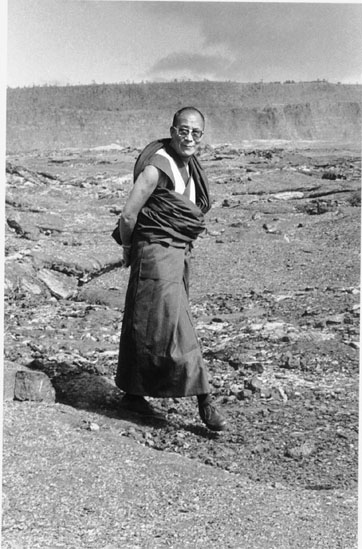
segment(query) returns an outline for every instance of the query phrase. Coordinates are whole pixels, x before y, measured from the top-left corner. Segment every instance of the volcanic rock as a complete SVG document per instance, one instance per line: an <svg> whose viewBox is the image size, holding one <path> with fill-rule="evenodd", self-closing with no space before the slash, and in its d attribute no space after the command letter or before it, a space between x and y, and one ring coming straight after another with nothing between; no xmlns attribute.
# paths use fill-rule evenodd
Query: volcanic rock
<svg viewBox="0 0 362 549"><path fill-rule="evenodd" d="M298 459L310 457L316 450L316 446L314 442L312 441L308 441L298 446L291 447L287 447L285 451L285 456L288 457L292 458L297 460Z"/></svg>
<svg viewBox="0 0 362 549"><path fill-rule="evenodd" d="M283 353L280 358L280 367L288 369L296 369L300 367L300 357L298 356L293 355L292 352L288 351L284 353Z"/></svg>
<svg viewBox="0 0 362 549"><path fill-rule="evenodd" d="M64 231L65 224L63 219L58 215L46 213L48 214L43 215L37 219L36 225L41 231L49 234L54 233L60 233Z"/></svg>
<svg viewBox="0 0 362 549"><path fill-rule="evenodd" d="M19 263L7 261L4 284L4 292L7 297L19 291L21 291L35 295L47 294L46 286L36 277L36 271L30 263Z"/></svg>
<svg viewBox="0 0 362 549"><path fill-rule="evenodd" d="M271 389L261 380L256 376L255 376L249 380L245 380L245 389L248 389L252 391L252 393L264 398L267 398L271 396Z"/></svg>
<svg viewBox="0 0 362 549"><path fill-rule="evenodd" d="M68 299L75 296L77 292L78 282L76 278L67 275L63 273L58 272L46 269L42 269L42 270L38 272L38 278L48 287L50 291L55 297L63 299Z"/></svg>
<svg viewBox="0 0 362 549"><path fill-rule="evenodd" d="M277 225L273 224L263 224L263 229L267 232L265 233L280 235L281 233L280 229L277 228Z"/></svg>
<svg viewBox="0 0 362 549"><path fill-rule="evenodd" d="M69 378L63 378L59 376L53 379L53 383L56 389L57 399L61 402L69 404L76 407L88 409L94 407L116 406L121 396L121 392L110 379L105 377L87 373L82 374Z"/></svg>
<svg viewBox="0 0 362 549"><path fill-rule="evenodd" d="M18 364L7 360L6 359L4 363L3 381L4 385L3 388L3 397L5 401L14 399L16 374L20 371L31 371L26 367Z"/></svg>
<svg viewBox="0 0 362 549"><path fill-rule="evenodd" d="M253 391L245 388L239 392L237 396L238 400L247 400L251 399L253 395Z"/></svg>
<svg viewBox="0 0 362 549"><path fill-rule="evenodd" d="M338 314L334 315L331 315L325 318L326 325L327 324L339 324L343 323L345 319L345 315L343 314Z"/></svg>
<svg viewBox="0 0 362 549"><path fill-rule="evenodd" d="M14 396L15 400L25 401L25 400L42 402L55 402L55 391L48 377L43 372L35 371L28 371L24 370L22 371L17 371L15 377L15 381Z"/></svg>
<svg viewBox="0 0 362 549"><path fill-rule="evenodd" d="M40 236L40 231L35 225L31 223L17 212L9 212L7 219L7 223L18 235L27 239L37 241Z"/></svg>
<svg viewBox="0 0 362 549"><path fill-rule="evenodd" d="M114 289L90 288L84 285L79 292L77 298L82 301L85 301L92 304L96 304L105 305L108 307L119 307L123 304L124 296L119 289Z"/></svg>

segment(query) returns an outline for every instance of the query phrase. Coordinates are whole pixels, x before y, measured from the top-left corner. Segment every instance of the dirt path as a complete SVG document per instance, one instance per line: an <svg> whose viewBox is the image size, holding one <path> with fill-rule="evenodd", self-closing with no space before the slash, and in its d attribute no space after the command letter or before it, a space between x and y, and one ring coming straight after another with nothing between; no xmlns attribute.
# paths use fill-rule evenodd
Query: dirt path
<svg viewBox="0 0 362 549"><path fill-rule="evenodd" d="M82 411L63 405L49 405L30 403L8 403L5 409L4 486L3 549L131 549L192 548L315 549L352 549L356 548L356 490L314 491L282 486L278 483L252 482L240 474L229 473L173 453L155 451L124 436L133 424L123 420L113 420L99 414Z"/></svg>

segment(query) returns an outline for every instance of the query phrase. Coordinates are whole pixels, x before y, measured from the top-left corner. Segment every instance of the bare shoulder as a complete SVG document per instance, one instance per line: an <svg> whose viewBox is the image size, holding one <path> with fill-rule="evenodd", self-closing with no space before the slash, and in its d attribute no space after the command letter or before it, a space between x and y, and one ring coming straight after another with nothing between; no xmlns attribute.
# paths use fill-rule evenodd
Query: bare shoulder
<svg viewBox="0 0 362 549"><path fill-rule="evenodd" d="M157 185L158 182L160 177L160 173L159 169L154 166L150 165L147 165L141 173L137 179L137 183L143 183L143 184L152 186Z"/></svg>
<svg viewBox="0 0 362 549"><path fill-rule="evenodd" d="M146 165L142 173L146 174L148 176L158 177L160 172L158 168L152 165Z"/></svg>

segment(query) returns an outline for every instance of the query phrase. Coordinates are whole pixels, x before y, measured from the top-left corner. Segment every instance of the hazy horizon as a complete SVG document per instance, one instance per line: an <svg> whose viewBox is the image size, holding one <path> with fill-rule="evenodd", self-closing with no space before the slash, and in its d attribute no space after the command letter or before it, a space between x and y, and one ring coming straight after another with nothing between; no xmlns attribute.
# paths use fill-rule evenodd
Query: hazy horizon
<svg viewBox="0 0 362 549"><path fill-rule="evenodd" d="M248 85L257 84L267 85L274 84L284 84L288 85L293 84L310 84L315 83L348 86L362 86L362 83L356 82L331 82L325 79L319 79L307 81L294 81L290 80L282 81L262 81L246 82L227 80L214 80L208 79L198 80L184 79L180 78L171 80L157 81L146 80L138 82L129 82L125 81L115 82L95 82L80 84L54 84L50 83L38 84L31 84L23 86L13 86L7 85L7 89L21 89L44 88L62 88L94 86L135 85L182 83L197 83L202 82L232 84Z"/></svg>

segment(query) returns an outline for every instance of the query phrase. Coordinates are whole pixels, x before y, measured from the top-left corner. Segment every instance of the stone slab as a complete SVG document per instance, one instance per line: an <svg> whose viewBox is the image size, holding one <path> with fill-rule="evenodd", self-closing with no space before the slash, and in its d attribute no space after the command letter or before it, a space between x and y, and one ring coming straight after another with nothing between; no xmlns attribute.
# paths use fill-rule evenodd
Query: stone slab
<svg viewBox="0 0 362 549"><path fill-rule="evenodd" d="M15 377L14 399L22 401L53 402L55 402L55 390L51 383L50 379L43 372L35 371L28 371L22 370L16 372Z"/></svg>

